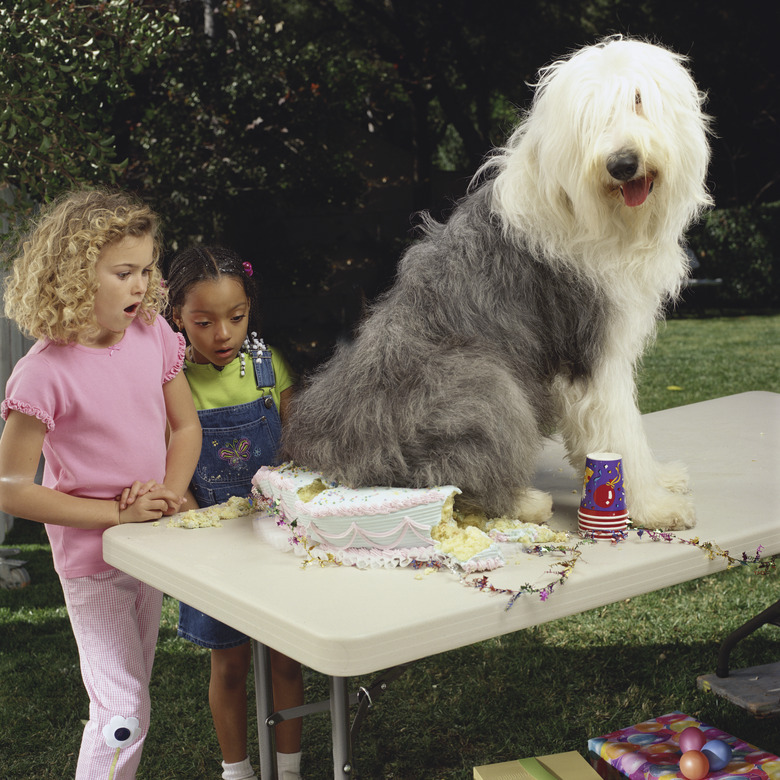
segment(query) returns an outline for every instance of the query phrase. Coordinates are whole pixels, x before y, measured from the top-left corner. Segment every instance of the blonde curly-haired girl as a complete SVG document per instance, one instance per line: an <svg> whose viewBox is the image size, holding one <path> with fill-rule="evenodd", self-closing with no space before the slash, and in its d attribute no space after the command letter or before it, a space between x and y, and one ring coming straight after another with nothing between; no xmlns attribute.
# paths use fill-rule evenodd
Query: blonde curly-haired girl
<svg viewBox="0 0 780 780"><path fill-rule="evenodd" d="M93 305L98 286L96 267L102 248L124 238L150 236L154 262L149 269L147 289L140 306L139 316L147 322L153 321L156 313L164 309L166 297L158 264L161 247L159 220L148 206L123 192L97 189L76 191L61 197L40 215L27 235L23 239L5 290L6 315L17 322L23 332L35 339L48 339L60 343L70 343L77 340L90 325L95 326Z"/></svg>
<svg viewBox="0 0 780 780"><path fill-rule="evenodd" d="M157 262L160 254L159 219L147 206L126 193L97 189L71 192L42 210L18 251L5 291L6 314L37 342L13 369L0 410L5 423L0 443L0 511L45 524L80 655L82 677L90 699L89 718L84 733L75 777L135 777L150 719L149 683L163 595L102 561L102 533L112 525L156 519L180 510L201 446L201 430L182 367L185 343L158 314L166 302ZM46 457L42 485L34 482L41 453Z"/></svg>

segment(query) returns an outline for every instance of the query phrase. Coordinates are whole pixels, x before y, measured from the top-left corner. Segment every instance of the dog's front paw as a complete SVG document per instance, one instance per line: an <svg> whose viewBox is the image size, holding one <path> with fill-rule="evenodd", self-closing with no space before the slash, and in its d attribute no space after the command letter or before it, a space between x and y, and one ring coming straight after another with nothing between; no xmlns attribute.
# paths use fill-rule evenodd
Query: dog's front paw
<svg viewBox="0 0 780 780"><path fill-rule="evenodd" d="M665 531L682 530L695 526L696 520L694 505L692 499L688 496L659 489L655 494L644 501L632 501L629 512L633 527Z"/></svg>

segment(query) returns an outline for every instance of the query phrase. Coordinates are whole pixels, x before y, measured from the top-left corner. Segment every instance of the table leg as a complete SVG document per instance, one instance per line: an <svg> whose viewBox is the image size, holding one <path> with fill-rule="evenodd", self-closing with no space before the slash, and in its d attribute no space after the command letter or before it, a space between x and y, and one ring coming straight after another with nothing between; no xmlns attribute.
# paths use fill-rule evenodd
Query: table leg
<svg viewBox="0 0 780 780"><path fill-rule="evenodd" d="M330 693L330 705L332 728L332 743L335 780L345 780L353 777L352 748L349 720L349 699L347 686L348 678L338 677L329 677Z"/></svg>
<svg viewBox="0 0 780 780"><path fill-rule="evenodd" d="M276 755L272 728L267 725L266 720L274 711L269 647L253 639L252 646L255 681L255 689L261 777L265 780L277 780Z"/></svg>

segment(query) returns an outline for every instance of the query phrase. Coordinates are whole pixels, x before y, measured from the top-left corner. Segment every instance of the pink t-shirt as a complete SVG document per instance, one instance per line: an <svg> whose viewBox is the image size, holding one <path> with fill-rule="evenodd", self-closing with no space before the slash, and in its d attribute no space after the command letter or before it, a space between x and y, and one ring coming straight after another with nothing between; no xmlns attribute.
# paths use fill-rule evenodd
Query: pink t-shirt
<svg viewBox="0 0 780 780"><path fill-rule="evenodd" d="M162 386L179 372L183 363L185 344L183 337L173 332L164 318L157 316L152 326L135 319L119 343L111 348L96 349L76 344L64 346L39 340L17 364L6 386L6 399L0 408L4 420L11 409L36 417L48 426L43 445L45 461L43 485L65 493L86 498L112 499L136 480L164 480L166 461L166 412ZM46 528L52 547L55 569L64 578L80 577L112 569L102 558L102 530L80 529L46 523Z"/></svg>

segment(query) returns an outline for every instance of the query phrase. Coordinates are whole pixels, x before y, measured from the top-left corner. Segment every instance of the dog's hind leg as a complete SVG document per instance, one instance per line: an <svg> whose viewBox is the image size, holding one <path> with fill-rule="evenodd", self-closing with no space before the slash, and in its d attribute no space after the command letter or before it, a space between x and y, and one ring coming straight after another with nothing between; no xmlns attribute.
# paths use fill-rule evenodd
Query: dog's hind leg
<svg viewBox="0 0 780 780"><path fill-rule="evenodd" d="M381 357L375 352L361 350L355 343L341 345L331 360L316 373L302 390L294 395L283 425L281 457L351 487L386 486L408 486L409 476L399 445L399 431L403 431L406 406L403 391L393 377L383 370Z"/></svg>
<svg viewBox="0 0 780 780"><path fill-rule="evenodd" d="M431 356L418 378L419 395L408 402L418 408L411 416L415 423L404 432L402 451L412 481L415 485L452 484L463 490L464 499L477 504L490 517L517 517L522 513L523 519L539 522L550 517L551 501L546 494L529 489L542 441L533 405L525 390L497 358L472 351L454 349Z"/></svg>

